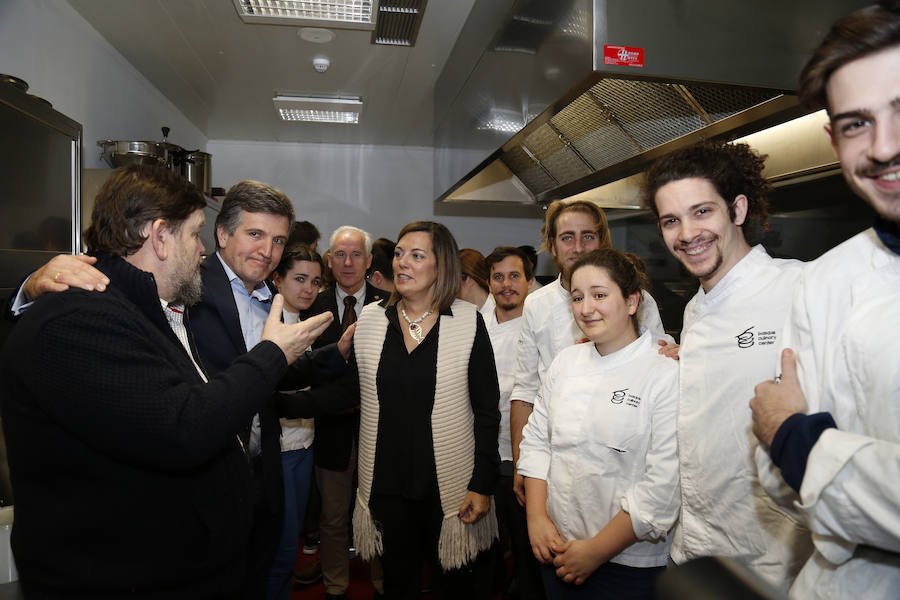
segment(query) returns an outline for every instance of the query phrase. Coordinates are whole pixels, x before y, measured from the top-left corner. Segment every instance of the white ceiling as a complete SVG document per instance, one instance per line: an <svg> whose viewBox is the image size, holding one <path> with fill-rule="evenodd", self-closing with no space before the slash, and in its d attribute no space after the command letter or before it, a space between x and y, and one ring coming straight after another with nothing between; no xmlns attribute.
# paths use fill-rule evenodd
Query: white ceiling
<svg viewBox="0 0 900 600"><path fill-rule="evenodd" d="M209 139L431 146L434 85L475 0L428 0L415 47L372 45L370 31L331 28L336 38L325 45L308 42L298 36L299 27L246 24L241 21L231 0L69 0L70 4L136 68L187 116ZM359 125L282 122L273 108L272 96L282 93L360 95L365 103ZM317 73L311 64L315 56L327 56L332 64L326 73ZM170 132L173 142L179 138L176 131Z"/></svg>

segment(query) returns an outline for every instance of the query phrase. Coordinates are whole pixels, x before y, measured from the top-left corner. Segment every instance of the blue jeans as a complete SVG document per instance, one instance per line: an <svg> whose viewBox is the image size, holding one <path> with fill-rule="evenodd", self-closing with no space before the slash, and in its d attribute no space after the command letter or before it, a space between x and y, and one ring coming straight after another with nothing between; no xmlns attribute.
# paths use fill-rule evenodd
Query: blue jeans
<svg viewBox="0 0 900 600"><path fill-rule="evenodd" d="M269 575L266 593L267 600L289 600L291 591L292 571L297 559L299 548L299 535L303 522L311 484L313 463L313 448L287 451L281 453L285 495L285 511L281 539Z"/></svg>

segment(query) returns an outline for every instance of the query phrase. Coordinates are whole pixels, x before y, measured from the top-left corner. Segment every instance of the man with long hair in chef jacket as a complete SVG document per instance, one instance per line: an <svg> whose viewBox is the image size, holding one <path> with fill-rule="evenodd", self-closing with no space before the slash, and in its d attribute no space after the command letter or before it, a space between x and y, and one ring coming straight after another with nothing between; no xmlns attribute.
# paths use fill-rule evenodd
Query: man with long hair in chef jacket
<svg viewBox="0 0 900 600"><path fill-rule="evenodd" d="M557 279L528 295L525 299L520 331L517 346L515 380L510 399L510 429L513 463L518 460L522 431L530 415L549 366L560 350L581 340L583 335L572 314L567 270L579 257L593 250L612 247L611 236L605 212L593 202L557 200L548 206L541 232L542 240L541 249L550 253L559 271ZM649 293L643 292L638 318L642 326L652 331L656 340L667 337L660 318L657 304ZM514 471L514 490L520 505L525 506L524 478Z"/></svg>

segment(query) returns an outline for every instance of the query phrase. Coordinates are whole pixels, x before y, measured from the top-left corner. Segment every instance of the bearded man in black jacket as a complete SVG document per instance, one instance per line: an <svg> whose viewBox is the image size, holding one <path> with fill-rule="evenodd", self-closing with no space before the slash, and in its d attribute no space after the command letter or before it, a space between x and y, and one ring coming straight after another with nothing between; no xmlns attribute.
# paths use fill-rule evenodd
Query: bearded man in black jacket
<svg viewBox="0 0 900 600"><path fill-rule="evenodd" d="M292 326L280 323L282 298L276 297L260 343L213 376L204 372L189 332L184 307L200 300L201 286L199 271L204 198L192 185L163 168L132 165L112 175L98 195L86 239L109 283L104 294L76 289L41 297L16 325L0 356L2 414L17 509L11 542L25 593L42 597L118 595L175 598L228 598L238 594L244 581L253 510L251 479L247 458L237 435L261 408L289 368L332 319L328 314Z"/></svg>

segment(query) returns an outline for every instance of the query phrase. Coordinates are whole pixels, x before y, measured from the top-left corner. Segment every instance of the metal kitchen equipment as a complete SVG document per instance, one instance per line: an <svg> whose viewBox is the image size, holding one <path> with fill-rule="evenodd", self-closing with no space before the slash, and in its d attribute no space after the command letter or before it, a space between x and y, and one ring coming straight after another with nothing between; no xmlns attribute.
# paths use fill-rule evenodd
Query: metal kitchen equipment
<svg viewBox="0 0 900 600"><path fill-rule="evenodd" d="M118 168L131 164L154 164L181 171L176 159L179 152L185 152L182 147L166 142L170 128L162 127L163 141L100 140L96 143L102 148L101 158L114 168Z"/></svg>
<svg viewBox="0 0 900 600"><path fill-rule="evenodd" d="M12 75L4 74L0 74L0 84L12 85L23 92L27 92L29 88L28 83L22 79Z"/></svg>
<svg viewBox="0 0 900 600"><path fill-rule="evenodd" d="M180 167L180 171L183 177L192 183L206 195L212 196L211 175L211 154L205 152L195 151L187 151L179 157Z"/></svg>
<svg viewBox="0 0 900 600"><path fill-rule="evenodd" d="M167 141L170 127L162 127L163 141L100 140L96 143L102 148L101 158L114 169L132 164L149 164L163 166L174 171L192 183L207 196L211 196L211 155L197 150L189 150Z"/></svg>
<svg viewBox="0 0 900 600"><path fill-rule="evenodd" d="M169 127L162 127L161 131L163 135L163 141L157 144L165 152L166 160L166 167L180 173L181 169L180 164L180 158L186 151L184 148L178 145L170 143L167 140L170 129Z"/></svg>
<svg viewBox="0 0 900 600"><path fill-rule="evenodd" d="M166 165L166 153L159 147L157 142L145 141L113 140L100 140L96 143L102 148L101 158L114 169L131 164L139 164Z"/></svg>

